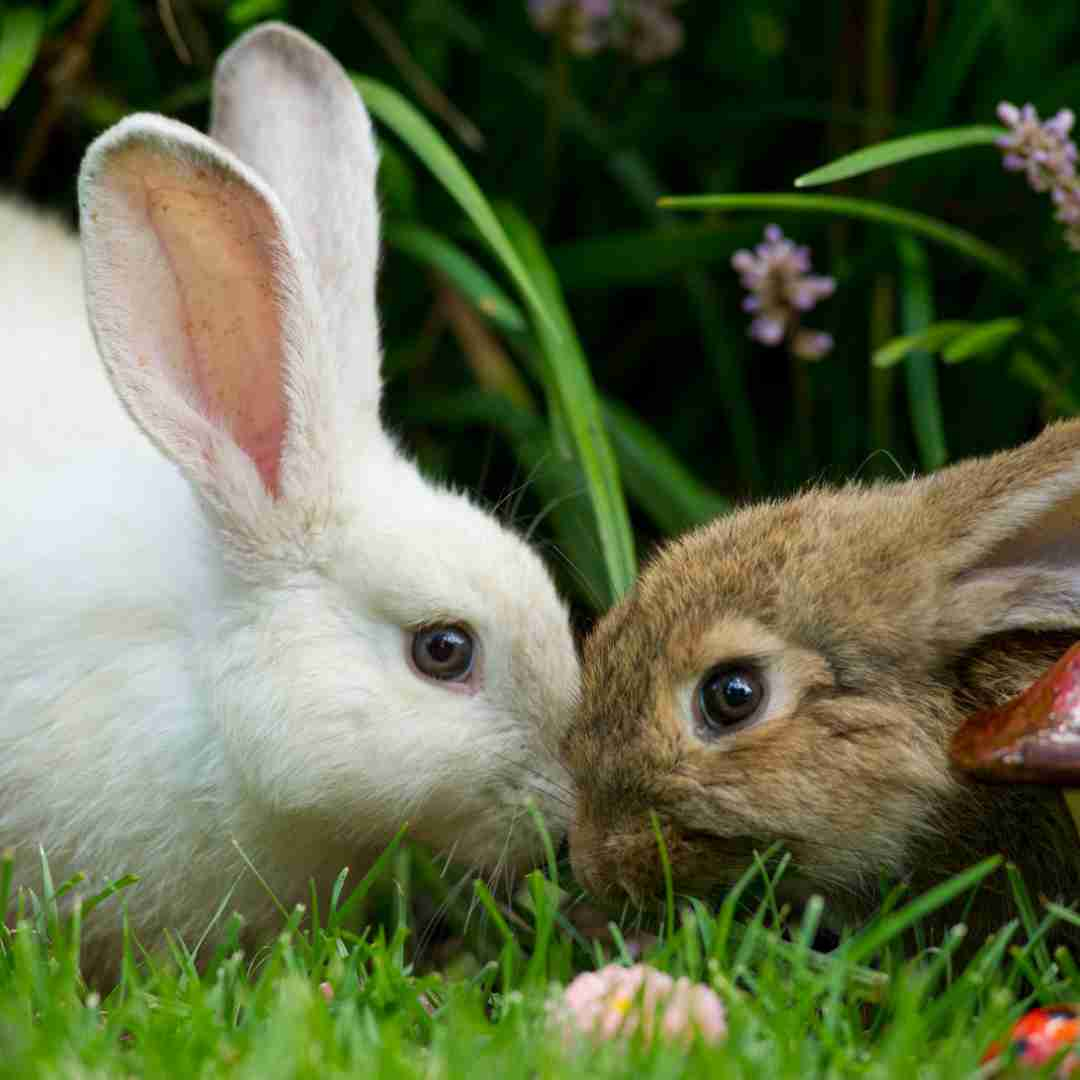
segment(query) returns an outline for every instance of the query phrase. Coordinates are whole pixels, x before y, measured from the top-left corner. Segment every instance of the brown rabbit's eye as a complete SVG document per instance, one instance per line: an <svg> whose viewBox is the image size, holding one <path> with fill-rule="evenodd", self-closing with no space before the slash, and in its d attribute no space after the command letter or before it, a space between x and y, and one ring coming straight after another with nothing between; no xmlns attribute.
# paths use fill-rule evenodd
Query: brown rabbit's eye
<svg viewBox="0 0 1080 1080"><path fill-rule="evenodd" d="M763 685L760 675L754 668L747 666L734 666L714 669L706 675L699 687L697 703L702 720L709 729L719 733L725 732L739 726L759 708L763 697Z"/></svg>
<svg viewBox="0 0 1080 1080"><path fill-rule="evenodd" d="M431 678L447 681L459 681L467 677L473 665L474 647L472 638L464 628L454 625L438 625L420 628L414 635L412 645L412 659L418 671Z"/></svg>

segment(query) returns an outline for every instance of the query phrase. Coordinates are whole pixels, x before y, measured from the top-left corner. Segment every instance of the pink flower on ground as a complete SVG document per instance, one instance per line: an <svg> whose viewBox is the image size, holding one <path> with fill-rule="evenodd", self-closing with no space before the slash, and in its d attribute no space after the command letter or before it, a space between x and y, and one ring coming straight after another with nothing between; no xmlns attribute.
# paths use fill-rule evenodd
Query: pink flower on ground
<svg viewBox="0 0 1080 1080"><path fill-rule="evenodd" d="M640 1028L647 1044L658 1034L664 1041L689 1043L697 1034L710 1045L719 1042L726 1034L725 1010L718 996L707 986L682 977L677 980L650 966L638 964L628 968L610 964L596 972L578 975L565 990L560 1000L554 1004L553 1016L568 1034L583 1034L601 1039L628 1038Z"/></svg>
<svg viewBox="0 0 1080 1080"><path fill-rule="evenodd" d="M335 995L332 985L327 980L319 984L319 989L324 999L328 1002L333 1001Z"/></svg>
<svg viewBox="0 0 1080 1080"><path fill-rule="evenodd" d="M833 340L828 334L801 328L801 315L813 309L819 301L832 295L835 290L835 281L832 277L813 275L809 248L795 244L784 236L780 228L774 224L766 227L763 241L752 251L743 249L736 252L731 261L749 295L743 300L743 309L755 315L748 332L754 340L768 346L777 346L786 340L790 351L803 360L818 360L832 350Z"/></svg>

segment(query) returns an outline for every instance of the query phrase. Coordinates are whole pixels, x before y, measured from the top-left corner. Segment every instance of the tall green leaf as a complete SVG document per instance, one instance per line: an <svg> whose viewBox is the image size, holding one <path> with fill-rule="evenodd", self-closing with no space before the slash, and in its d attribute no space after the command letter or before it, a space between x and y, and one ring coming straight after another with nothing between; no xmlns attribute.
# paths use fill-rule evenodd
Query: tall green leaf
<svg viewBox="0 0 1080 1080"><path fill-rule="evenodd" d="M523 332L528 326L521 311L477 262L446 238L431 230L411 222L391 224L385 231L386 239L391 246L443 272L479 310L501 329L513 332Z"/></svg>
<svg viewBox="0 0 1080 1080"><path fill-rule="evenodd" d="M932 324L912 333L894 338L876 350L871 358L873 366L880 369L892 367L912 353L920 350L934 352L959 335L967 332L973 326L969 321L949 320Z"/></svg>
<svg viewBox="0 0 1080 1080"><path fill-rule="evenodd" d="M1016 284L1025 284L1026 275L1023 269L1006 255L967 232L920 213L869 200L849 197L794 194L730 194L724 195L670 196L659 200L662 207L678 210L774 211L845 216L884 224L922 236L950 249L978 263L988 270Z"/></svg>
<svg viewBox="0 0 1080 1080"><path fill-rule="evenodd" d="M465 212L507 270L535 318L547 324L548 333L559 334L558 324L540 296L487 200L460 160L425 117L398 93L381 83L361 76L353 76L354 82L371 112L399 136L426 165Z"/></svg>
<svg viewBox="0 0 1080 1080"><path fill-rule="evenodd" d="M906 356L905 367L909 413L922 468L931 471L944 465L948 457L942 408L939 394L937 372L933 356L924 349L914 349ZM923 245L908 234L898 237L897 246L900 266L899 285L901 308L901 325L904 333L910 335L924 331L934 320L934 302L931 272Z"/></svg>
<svg viewBox="0 0 1080 1080"><path fill-rule="evenodd" d="M7 108L29 73L36 58L44 30L46 15L42 8L26 6L0 7L0 109Z"/></svg>
<svg viewBox="0 0 1080 1080"><path fill-rule="evenodd" d="M948 364L956 363L994 350L1021 332L1023 328L1023 321L1014 317L1006 317L988 321L978 325L952 340L943 351L943 361Z"/></svg>
<svg viewBox="0 0 1080 1080"><path fill-rule="evenodd" d="M977 125L940 130L894 139L858 150L799 177L794 182L796 187L809 187L836 182L923 156L931 155L975 145L992 145L997 137L1005 133L1000 126Z"/></svg>
<svg viewBox="0 0 1080 1080"><path fill-rule="evenodd" d="M611 599L618 599L631 585L636 575L636 558L632 534L616 460L605 429L600 405L585 358L555 274L534 228L519 212L506 207L501 216L515 245L543 297L546 308L556 316L556 327L550 327L543 320L537 323L536 330L546 363L546 379L555 399L561 421L565 424L585 475L603 554L608 570Z"/></svg>
<svg viewBox="0 0 1080 1080"><path fill-rule="evenodd" d="M563 425L583 470L608 573L610 599L615 599L628 589L637 571L632 534L615 458L605 432L591 376L555 276L535 230L518 213L508 212L503 219L515 234L513 243L476 183L436 130L415 108L393 90L370 79L354 76L354 81L370 110L410 146L459 204L511 276L531 314L546 362L547 388L558 409L552 420L557 432Z"/></svg>
<svg viewBox="0 0 1080 1080"><path fill-rule="evenodd" d="M610 399L602 403L605 420L627 489L631 496L667 534L676 534L730 510L730 503L699 480L655 433L626 407Z"/></svg>

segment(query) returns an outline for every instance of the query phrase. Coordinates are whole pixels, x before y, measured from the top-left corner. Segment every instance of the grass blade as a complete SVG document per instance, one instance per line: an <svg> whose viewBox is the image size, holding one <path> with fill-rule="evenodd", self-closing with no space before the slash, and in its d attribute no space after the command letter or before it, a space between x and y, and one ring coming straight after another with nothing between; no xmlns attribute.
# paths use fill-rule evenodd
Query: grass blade
<svg viewBox="0 0 1080 1080"><path fill-rule="evenodd" d="M380 83L354 75L354 81L370 110L400 136L431 170L465 212L511 276L531 313L547 363L547 388L559 411L553 422L564 423L584 473L608 573L610 598L615 599L628 589L637 571L631 529L614 456L604 430L598 402L586 362L555 276L534 229L520 215L507 211L503 219L514 235L513 243L471 176L428 121L402 97Z"/></svg>
<svg viewBox="0 0 1080 1080"><path fill-rule="evenodd" d="M406 100L389 87L368 78L353 75L353 80L370 111L402 139L425 164L465 212L510 275L534 317L557 339L562 329L547 307L485 197L460 160L425 117Z"/></svg>
<svg viewBox="0 0 1080 1080"><path fill-rule="evenodd" d="M0 925L2 925L12 901L12 886L14 874L14 848L8 848L0 852Z"/></svg>
<svg viewBox="0 0 1080 1080"><path fill-rule="evenodd" d="M396 249L444 273L475 306L480 311L501 329L514 333L524 332L528 326L521 311L478 263L444 237L422 226L410 222L391 225L386 231L387 242Z"/></svg>
<svg viewBox="0 0 1080 1080"><path fill-rule="evenodd" d="M384 870L392 861L403 841L408 828L408 823L404 823L395 836L375 861L345 902L335 911L331 911L328 920L328 929L332 932L349 918L350 914L360 905Z"/></svg>
<svg viewBox="0 0 1080 1080"><path fill-rule="evenodd" d="M977 145L992 145L997 137L1005 133L1003 127L991 125L975 125L964 127L938 130L894 139L858 150L797 178L793 184L799 189L836 182L916 158Z"/></svg>
<svg viewBox="0 0 1080 1080"><path fill-rule="evenodd" d="M622 404L607 399L602 402L603 414L627 490L634 501L639 504L666 533L676 534L730 510L730 503L700 481L653 431Z"/></svg>
<svg viewBox="0 0 1080 1080"><path fill-rule="evenodd" d="M1025 284L1026 271L1005 254L969 233L923 214L870 200L838 196L791 194L738 194L721 195L669 196L658 200L661 207L677 210L760 211L837 215L883 224L920 235L982 265L985 269L1016 284Z"/></svg>
<svg viewBox="0 0 1080 1080"><path fill-rule="evenodd" d="M990 857L939 885L913 900L898 911L877 923L867 932L840 947L845 961L853 965L859 964L873 956L887 943L909 927L946 905L954 899L973 888L998 869L1004 861L1003 856L995 855Z"/></svg>
<svg viewBox="0 0 1080 1080"><path fill-rule="evenodd" d="M948 459L942 406L939 393L937 372L933 356L925 349L914 349L906 356L905 367L909 414L921 465L924 470L931 471L941 467ZM934 307L931 272L923 245L909 234L898 237L897 246L900 267L899 282L901 301L901 326L905 336L925 331L934 319Z"/></svg>
<svg viewBox="0 0 1080 1080"><path fill-rule="evenodd" d="M628 590L636 575L636 559L633 537L614 453L605 430L599 400L581 347L555 275L535 229L521 215L507 207L502 217L518 251L541 291L547 308L556 317L556 332L552 332L544 322L535 326L546 361L545 381L557 407L558 418L565 424L583 471L608 575L611 600L616 600Z"/></svg>
<svg viewBox="0 0 1080 1080"><path fill-rule="evenodd" d="M1005 870L1021 922L1029 941L1028 951L1032 952L1034 961L1040 972L1045 972L1051 965L1049 950L1042 938L1047 930L1043 927L1041 933L1037 920L1035 906L1018 867L1010 862L1005 864ZM1049 918L1056 919L1056 915L1052 911Z"/></svg>
<svg viewBox="0 0 1080 1080"><path fill-rule="evenodd" d="M136 874L127 874L110 883L106 887L96 894L88 898L82 902L82 916L84 920L100 905L113 896L138 883L140 879Z"/></svg>
<svg viewBox="0 0 1080 1080"><path fill-rule="evenodd" d="M932 324L919 331L894 338L876 350L870 359L874 367L880 369L892 367L913 352L921 351L934 352L957 336L969 330L972 324L965 321L951 320Z"/></svg>
<svg viewBox="0 0 1080 1080"><path fill-rule="evenodd" d="M955 338L944 350L942 356L944 362L949 364L956 363L994 350L1021 332L1023 325L1021 319L1008 317L988 321Z"/></svg>
<svg viewBox="0 0 1080 1080"><path fill-rule="evenodd" d="M675 921L674 888L670 860L659 819L655 811L650 810L650 818L652 830L656 840L663 873L665 893L665 930L664 943L670 943L674 937Z"/></svg>
<svg viewBox="0 0 1080 1080"><path fill-rule="evenodd" d="M0 8L0 109L6 109L13 99L28 75L37 56L43 35L46 17L44 11L39 8L27 6Z"/></svg>

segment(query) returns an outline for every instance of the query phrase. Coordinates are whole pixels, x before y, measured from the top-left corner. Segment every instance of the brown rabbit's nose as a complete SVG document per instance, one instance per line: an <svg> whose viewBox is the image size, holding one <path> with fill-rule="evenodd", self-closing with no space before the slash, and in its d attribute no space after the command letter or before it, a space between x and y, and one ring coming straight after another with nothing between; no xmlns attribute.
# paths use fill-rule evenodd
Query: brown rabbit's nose
<svg viewBox="0 0 1080 1080"><path fill-rule="evenodd" d="M579 818L571 824L568 834L568 839L571 868L575 880L590 894L595 897L602 896L604 892L603 876L597 856L599 838L595 830L586 825Z"/></svg>
<svg viewBox="0 0 1080 1080"><path fill-rule="evenodd" d="M575 879L590 895L599 900L620 903L628 899L636 906L662 893L663 883L662 868L656 840L649 821L614 828L597 825L580 814L570 828L569 836L571 865Z"/></svg>

